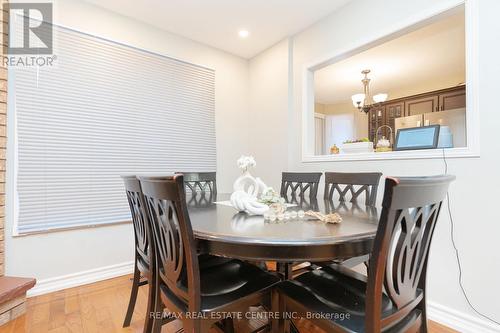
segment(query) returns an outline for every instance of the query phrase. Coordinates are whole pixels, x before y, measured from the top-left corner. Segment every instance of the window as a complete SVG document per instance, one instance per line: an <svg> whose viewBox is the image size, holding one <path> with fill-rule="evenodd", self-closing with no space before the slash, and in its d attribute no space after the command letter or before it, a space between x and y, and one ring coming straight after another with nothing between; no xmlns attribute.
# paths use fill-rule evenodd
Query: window
<svg viewBox="0 0 500 333"><path fill-rule="evenodd" d="M443 12L432 13L417 23L412 21L391 33L374 40L368 39L349 51L327 56L324 60L308 64L304 68L302 103L304 107L303 140L303 162L387 159L424 158L441 158L445 148L447 156L454 157L479 156L478 134L478 115L471 110L477 103L474 93L474 58L472 32L477 23L470 19L471 6L460 5ZM394 151L398 130L439 124L438 150L422 150ZM314 121L319 113L325 116L327 129L322 133L315 133ZM317 142L325 143L323 154L318 154Z"/></svg>
<svg viewBox="0 0 500 333"><path fill-rule="evenodd" d="M15 216L18 234L22 234L67 228L123 222L130 219L128 207L120 175L143 173L161 174L182 170L215 171L216 163L214 110L214 71L206 68L134 48L64 28L54 26L57 62L55 67L26 68L9 71L15 102L14 114L15 131L15 189L16 193Z"/></svg>
<svg viewBox="0 0 500 333"><path fill-rule="evenodd" d="M341 128L349 125L343 136L327 137L326 141L348 149L344 142L364 139L376 146L378 141L385 136L393 145L398 129L439 124L451 134L449 140L442 139L440 143L445 148L466 147L465 115L466 111L465 34L465 16L462 8L431 23L356 54L343 60L319 69L314 73L315 111L323 114L354 118L354 123L348 124L341 119L335 127Z"/></svg>

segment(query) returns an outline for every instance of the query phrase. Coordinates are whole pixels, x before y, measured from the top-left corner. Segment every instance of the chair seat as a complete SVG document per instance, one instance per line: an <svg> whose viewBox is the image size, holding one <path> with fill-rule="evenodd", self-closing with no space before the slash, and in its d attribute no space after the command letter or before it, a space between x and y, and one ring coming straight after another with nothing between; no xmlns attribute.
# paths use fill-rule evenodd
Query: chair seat
<svg viewBox="0 0 500 333"><path fill-rule="evenodd" d="M217 266L233 260L233 259L216 256L205 254L203 254L198 256L200 269L201 270L205 269L206 267ZM137 262L139 269L142 273L148 273L150 269L149 262L145 257L139 255L137 258Z"/></svg>
<svg viewBox="0 0 500 333"><path fill-rule="evenodd" d="M206 254L202 254L198 256L200 270L203 270L208 267L215 267L226 263L233 260L232 258L228 258L222 257Z"/></svg>
<svg viewBox="0 0 500 333"><path fill-rule="evenodd" d="M264 271L256 266L239 260L221 258L218 260L214 260L211 265L207 265L202 268L200 262L200 273L201 279L200 283L201 295L201 311L212 311L241 299L252 294L264 291L280 281L278 276ZM162 285L161 287L163 294L167 296L171 294L166 286ZM186 279L181 279L181 288L187 290L186 286L187 282ZM218 265L213 263L218 262Z"/></svg>
<svg viewBox="0 0 500 333"><path fill-rule="evenodd" d="M367 285L365 276L340 265L332 265L322 269L309 272L299 276L297 279L285 281L277 285L279 292L301 304L312 313L322 314L321 318L327 318L339 326L350 332L365 332L366 292ZM387 295L383 294L382 299L382 318L394 313L397 309ZM349 319L345 318L346 314L350 315Z"/></svg>

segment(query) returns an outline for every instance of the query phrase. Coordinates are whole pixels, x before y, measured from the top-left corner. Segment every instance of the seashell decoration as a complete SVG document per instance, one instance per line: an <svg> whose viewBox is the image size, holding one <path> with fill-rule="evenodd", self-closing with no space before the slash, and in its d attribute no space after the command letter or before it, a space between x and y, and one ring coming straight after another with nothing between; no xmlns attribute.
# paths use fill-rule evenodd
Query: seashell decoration
<svg viewBox="0 0 500 333"><path fill-rule="evenodd" d="M342 218L338 213L324 214L310 210L306 212L305 211L305 215L312 217L325 223L331 223L335 224L340 223L342 222Z"/></svg>

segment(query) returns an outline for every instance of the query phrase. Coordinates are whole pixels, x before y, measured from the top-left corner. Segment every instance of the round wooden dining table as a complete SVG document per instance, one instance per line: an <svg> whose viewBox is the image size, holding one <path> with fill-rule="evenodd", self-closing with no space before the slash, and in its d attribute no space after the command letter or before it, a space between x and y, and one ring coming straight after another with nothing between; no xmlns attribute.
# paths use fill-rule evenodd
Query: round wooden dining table
<svg viewBox="0 0 500 333"><path fill-rule="evenodd" d="M370 254L378 223L378 212L376 208L352 203L342 203L325 200L297 200L287 211L311 210L326 213L336 212L342 217L342 221L337 224L325 223L308 216L280 221L273 221L265 220L263 216L254 216L239 212L228 204L230 194L206 195L198 195L187 198L188 208L194 234L197 240L199 252L220 256L252 261L274 261L280 264L306 262L322 262L337 259L345 259Z"/></svg>

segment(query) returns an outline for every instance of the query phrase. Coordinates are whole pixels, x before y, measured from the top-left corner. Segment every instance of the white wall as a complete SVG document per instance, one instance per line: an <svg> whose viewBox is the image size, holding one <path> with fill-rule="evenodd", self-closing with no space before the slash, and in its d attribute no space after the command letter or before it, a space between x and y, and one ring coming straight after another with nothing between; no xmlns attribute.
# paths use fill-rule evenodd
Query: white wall
<svg viewBox="0 0 500 333"><path fill-rule="evenodd" d="M474 89L478 99L478 109L469 108L468 112L480 112L480 128L481 158L449 159L449 172L457 176L457 181L452 185L450 194L455 226L456 239L462 262L464 283L471 301L484 313L500 321L500 308L498 304L500 273L500 252L497 248L500 226L497 211L500 162L498 143L498 125L500 121L500 114L491 104L491 96L495 96L498 86L497 81L500 74L500 48L498 41L500 22L497 15L500 10L500 1L493 0L476 1L478 11L474 15L474 19L479 20L478 45L477 51L480 62L477 75L478 81ZM290 171L342 171L346 172L381 171L386 175L402 176L430 175L444 173L444 162L438 159L418 160L371 161L306 163L301 162L302 72L305 65L316 61L329 54L345 51L361 42L376 38L405 22L460 3L454 0L354 0L328 17L295 36L293 40L293 110L288 126L290 137L288 153ZM450 239L450 221L444 209L435 233L430 259L428 296L432 315L437 319L468 332L487 331L487 321L477 319L478 326L465 328L467 324L459 324L459 318L473 323L477 317L466 304L459 288L457 264ZM270 96L269 104L278 103Z"/></svg>
<svg viewBox="0 0 500 333"><path fill-rule="evenodd" d="M281 172L287 169L288 162L287 157L288 129L286 125L288 120L288 98L289 90L288 81L290 40L286 39L250 60L249 64L250 92L249 114L247 126L250 130L249 136L249 153L254 155L258 164L254 172L268 185L279 191L280 186Z"/></svg>
<svg viewBox="0 0 500 333"><path fill-rule="evenodd" d="M247 122L248 110L248 61L193 41L159 30L144 24L99 8L81 1L65 0L56 0L55 5L55 23L106 38L215 69L216 75L215 90L218 185L221 193L231 190L232 182L239 174L235 162L241 152L248 148L247 129L240 124ZM133 260L133 232L130 224L60 232L12 238L11 234L13 221L7 210L6 239L6 274L10 275L35 277L40 280L123 263ZM8 177L7 205L11 204L12 177ZM8 170L12 176L12 158L8 158ZM9 127L9 137L12 137L12 126Z"/></svg>

